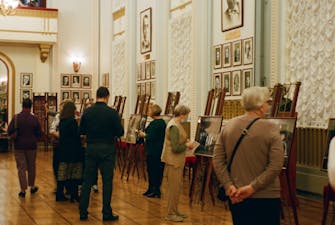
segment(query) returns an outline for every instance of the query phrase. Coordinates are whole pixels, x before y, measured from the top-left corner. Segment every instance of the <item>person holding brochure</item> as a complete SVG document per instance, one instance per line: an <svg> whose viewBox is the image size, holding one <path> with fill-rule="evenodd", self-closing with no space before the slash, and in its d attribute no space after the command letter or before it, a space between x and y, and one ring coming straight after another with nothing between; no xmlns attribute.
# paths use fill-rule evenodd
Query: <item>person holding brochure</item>
<svg viewBox="0 0 335 225"><path fill-rule="evenodd" d="M170 120L167 126L165 133L165 137L163 150L162 154L161 159L165 164L166 174L167 178L168 204L167 209L168 213L165 219L169 221L182 222L187 216L184 214L179 212L178 209L179 197L182 186L183 171L185 162L185 157L186 151L194 148L194 144L187 139L187 135L181 124L183 121L187 121L188 116L190 112L189 107L182 105L178 105L174 110L174 118Z"/></svg>
<svg viewBox="0 0 335 225"><path fill-rule="evenodd" d="M149 185L147 191L143 195L150 197L155 197L160 198L161 195L160 188L162 180L164 167L164 163L162 163L160 159L163 147L165 135L166 124L164 120L160 116L162 110L160 106L153 104L149 109L149 116L153 118L153 120L147 127L144 132L140 130L139 132L139 136L145 138L145 148L147 163L147 169L149 180Z"/></svg>

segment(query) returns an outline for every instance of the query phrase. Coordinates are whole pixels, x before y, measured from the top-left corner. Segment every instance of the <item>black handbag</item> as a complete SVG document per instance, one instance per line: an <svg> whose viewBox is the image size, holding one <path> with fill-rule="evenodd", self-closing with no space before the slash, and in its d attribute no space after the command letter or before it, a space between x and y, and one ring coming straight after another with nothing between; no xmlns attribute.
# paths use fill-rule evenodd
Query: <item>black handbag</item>
<svg viewBox="0 0 335 225"><path fill-rule="evenodd" d="M233 150L232 155L227 167L227 170L230 174L231 168L231 166L236 153L239 146L244 137L246 136L248 131L253 124L260 118L258 117L259 118L255 118L242 132L240 137L235 145L234 149ZM222 201L227 201L229 198L228 194L227 196L225 190L223 186L220 186L218 190L218 193L217 198Z"/></svg>

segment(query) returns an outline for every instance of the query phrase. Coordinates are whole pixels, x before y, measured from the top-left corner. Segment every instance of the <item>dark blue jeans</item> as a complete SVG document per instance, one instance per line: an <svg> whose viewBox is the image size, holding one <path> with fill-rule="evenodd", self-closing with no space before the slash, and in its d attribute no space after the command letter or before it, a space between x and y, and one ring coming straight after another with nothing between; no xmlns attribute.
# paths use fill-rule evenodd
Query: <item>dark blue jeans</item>
<svg viewBox="0 0 335 225"><path fill-rule="evenodd" d="M115 162L115 151L114 144L106 144L97 143L93 144L88 144L86 151L85 158L85 167L79 207L81 217L82 216L87 215L87 207L88 209L91 187L94 183L96 178L97 168L99 168L102 176L103 190L103 207L102 212L104 216L108 216L112 214L111 201L113 185L113 178Z"/></svg>

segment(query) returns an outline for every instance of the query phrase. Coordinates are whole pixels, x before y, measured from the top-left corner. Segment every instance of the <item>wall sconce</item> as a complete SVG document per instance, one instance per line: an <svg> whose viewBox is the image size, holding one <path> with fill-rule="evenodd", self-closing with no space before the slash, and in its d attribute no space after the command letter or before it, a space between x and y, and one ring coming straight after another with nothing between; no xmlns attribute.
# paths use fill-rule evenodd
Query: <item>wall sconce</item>
<svg viewBox="0 0 335 225"><path fill-rule="evenodd" d="M73 61L73 68L75 73L77 73L79 70L81 66L81 61L78 59L77 59Z"/></svg>

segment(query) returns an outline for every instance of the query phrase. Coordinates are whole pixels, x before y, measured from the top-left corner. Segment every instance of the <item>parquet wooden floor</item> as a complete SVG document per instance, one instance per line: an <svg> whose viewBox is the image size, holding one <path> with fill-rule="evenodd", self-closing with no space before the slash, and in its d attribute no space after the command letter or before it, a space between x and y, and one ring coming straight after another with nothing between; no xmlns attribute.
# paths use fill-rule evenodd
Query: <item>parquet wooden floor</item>
<svg viewBox="0 0 335 225"><path fill-rule="evenodd" d="M135 176L130 176L129 181L120 179L120 171L116 170L114 178L114 184L112 204L114 212L120 216L119 221L102 223L101 206L102 193L101 190L101 180L99 177L99 193L92 193L89 211L89 221L79 221L78 207L77 203L64 202L60 203L55 201L55 196L53 192L55 188L55 184L52 171L52 151L39 150L37 160L37 175L36 184L40 187L39 192L32 196L28 191L25 199L18 198L19 187L16 166L13 153L0 153L0 225L57 225L80 224L100 225L102 224L135 225L140 224L147 225L167 225L175 223L166 222L164 218L166 211L166 204L165 187L164 183L162 189L163 194L161 199L156 199L147 198L142 195L146 188L146 183L143 178L139 179ZM232 225L230 212L225 209L224 204L220 202L213 206L210 202L206 203L204 210L201 213L199 204L193 204L191 208L188 203L189 199L188 195L189 183L188 177L186 177L184 183L184 188L180 203L180 210L190 216L182 224L194 224L198 225L202 224L211 225ZM300 202L299 217L301 225L312 225L321 224L322 208L322 202L315 200L307 200L303 198L299 198ZM281 224L294 224L293 217L288 215L286 207L285 210L285 219ZM328 216L328 224L332 223L333 213L330 212ZM333 211L332 206L329 211Z"/></svg>

